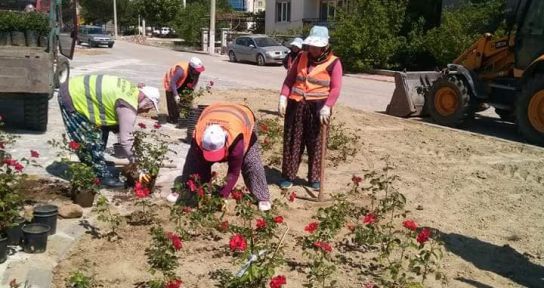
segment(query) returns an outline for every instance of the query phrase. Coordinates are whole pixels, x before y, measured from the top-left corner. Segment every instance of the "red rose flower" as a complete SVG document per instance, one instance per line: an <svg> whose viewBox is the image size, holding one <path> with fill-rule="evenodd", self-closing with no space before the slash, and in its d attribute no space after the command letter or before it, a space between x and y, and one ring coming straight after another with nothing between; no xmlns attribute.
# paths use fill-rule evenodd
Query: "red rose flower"
<svg viewBox="0 0 544 288"><path fill-rule="evenodd" d="M221 222L218 226L218 230L221 232L227 232L229 228L229 223L228 221L225 221Z"/></svg>
<svg viewBox="0 0 544 288"><path fill-rule="evenodd" d="M12 159L4 159L3 163L7 165L8 166L14 166L19 163L16 160Z"/></svg>
<svg viewBox="0 0 544 288"><path fill-rule="evenodd" d="M323 251L327 253L333 252L332 251L332 247L329 243L320 241L318 241L313 243L314 247L319 248Z"/></svg>
<svg viewBox="0 0 544 288"><path fill-rule="evenodd" d="M247 242L243 235L237 234L236 234L231 237L229 242L230 250L234 252L236 251L241 252L246 250L247 248Z"/></svg>
<svg viewBox="0 0 544 288"><path fill-rule="evenodd" d="M159 129L163 126L158 122L156 122L153 127L156 129Z"/></svg>
<svg viewBox="0 0 544 288"><path fill-rule="evenodd" d="M182 247L182 242L180 238L177 234L170 232L169 231L166 235L170 240L171 241L173 246L176 251L179 251Z"/></svg>
<svg viewBox="0 0 544 288"><path fill-rule="evenodd" d="M280 224L284 222L284 218L281 216L276 216L273 220L275 223Z"/></svg>
<svg viewBox="0 0 544 288"><path fill-rule="evenodd" d="M310 233L314 233L317 229L319 225L319 223L315 222L311 222L313 223L309 223L304 229L306 232Z"/></svg>
<svg viewBox="0 0 544 288"><path fill-rule="evenodd" d="M94 181L94 185L96 186L100 186L101 182L102 181L98 178L95 178Z"/></svg>
<svg viewBox="0 0 544 288"><path fill-rule="evenodd" d="M347 228L352 232L354 232L356 227L356 225L349 223L351 224L347 224Z"/></svg>
<svg viewBox="0 0 544 288"><path fill-rule="evenodd" d="M233 190L231 194L232 198L236 200L238 203L243 197L243 192L237 189L236 189L234 190Z"/></svg>
<svg viewBox="0 0 544 288"><path fill-rule="evenodd" d="M5 143L4 142L0 142L0 149L5 149Z"/></svg>
<svg viewBox="0 0 544 288"><path fill-rule="evenodd" d="M352 181L355 185L359 186L359 185L362 181L362 177L360 177L353 175L352 180Z"/></svg>
<svg viewBox="0 0 544 288"><path fill-rule="evenodd" d="M429 228L425 227L426 228L423 228L417 236L416 241L417 239L417 242L423 245L424 243L428 241L431 235L431 231Z"/></svg>
<svg viewBox="0 0 544 288"><path fill-rule="evenodd" d="M170 281L166 284L165 288L180 288L183 283L181 280L175 279Z"/></svg>
<svg viewBox="0 0 544 288"><path fill-rule="evenodd" d="M197 190L197 196L202 197L206 194L205 193L203 187L199 187Z"/></svg>
<svg viewBox="0 0 544 288"><path fill-rule="evenodd" d="M190 207L185 206L185 207L182 208L182 212L185 213L190 213L192 212L192 208Z"/></svg>
<svg viewBox="0 0 544 288"><path fill-rule="evenodd" d="M293 190L289 196L289 202L294 202L296 198L296 196L297 196L295 192Z"/></svg>
<svg viewBox="0 0 544 288"><path fill-rule="evenodd" d="M200 180L200 175L197 173L192 174L190 175L190 179L194 179L192 180L196 181Z"/></svg>
<svg viewBox="0 0 544 288"><path fill-rule="evenodd" d="M265 220L261 218L262 219L257 219L256 222L256 228L257 230L261 230L266 228L267 224Z"/></svg>
<svg viewBox="0 0 544 288"><path fill-rule="evenodd" d="M267 146L269 143L268 137L267 139L266 137L263 141L263 145Z"/></svg>
<svg viewBox="0 0 544 288"><path fill-rule="evenodd" d="M144 123L140 122L139 124L138 122L138 126L142 129L145 129L147 127Z"/></svg>
<svg viewBox="0 0 544 288"><path fill-rule="evenodd" d="M191 192L193 192L197 189L196 186L196 185L192 179L189 179L186 184L187 184L188 187Z"/></svg>
<svg viewBox="0 0 544 288"><path fill-rule="evenodd" d="M269 130L268 126L265 124L261 123L260 125L259 123L259 128L260 132L267 133Z"/></svg>
<svg viewBox="0 0 544 288"><path fill-rule="evenodd" d="M150 190L139 182L138 180L135 184L134 190L136 198L142 199L148 197L150 193Z"/></svg>
<svg viewBox="0 0 544 288"><path fill-rule="evenodd" d="M280 288L284 285L286 285L286 277L282 275L279 275L272 278L269 284L270 288Z"/></svg>
<svg viewBox="0 0 544 288"><path fill-rule="evenodd" d="M403 226L408 229L412 231L416 231L416 230L418 227L417 223L413 220L407 220L403 221Z"/></svg>
<svg viewBox="0 0 544 288"><path fill-rule="evenodd" d="M31 157L35 158L39 158L40 155L38 151L32 150L30 150L31 156Z"/></svg>
<svg viewBox="0 0 544 288"><path fill-rule="evenodd" d="M74 150L78 150L81 146L78 142L71 140L73 141L68 142L70 143L68 144L70 149L76 151Z"/></svg>
<svg viewBox="0 0 544 288"><path fill-rule="evenodd" d="M23 172L22 171L24 168L25 167L21 164L17 162L14 166L15 170L19 172Z"/></svg>
<svg viewBox="0 0 544 288"><path fill-rule="evenodd" d="M363 284L363 288L377 288L377 286L372 282L368 282Z"/></svg>
<svg viewBox="0 0 544 288"><path fill-rule="evenodd" d="M363 219L363 223L366 225L369 225L375 223L377 219L376 215L372 213L368 213L370 214L365 215Z"/></svg>

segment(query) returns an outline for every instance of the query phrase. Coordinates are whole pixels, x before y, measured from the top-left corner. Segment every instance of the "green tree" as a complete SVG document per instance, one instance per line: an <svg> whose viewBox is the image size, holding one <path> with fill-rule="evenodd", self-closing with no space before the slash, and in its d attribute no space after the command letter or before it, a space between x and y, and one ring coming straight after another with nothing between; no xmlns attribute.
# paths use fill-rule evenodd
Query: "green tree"
<svg viewBox="0 0 544 288"><path fill-rule="evenodd" d="M113 0L80 0L79 2L81 6L81 15L85 21L85 23L104 23L113 20ZM119 25L124 26L133 25L137 25L137 21L136 19L137 15L135 10L133 1L129 0L116 0Z"/></svg>
<svg viewBox="0 0 544 288"><path fill-rule="evenodd" d="M398 49L403 46L404 37L398 36L403 24L407 0L355 0L350 2L349 10L341 11L332 34L333 49L342 59L344 64L348 70L359 71L367 70L374 67L379 67L388 68L392 66L391 60Z"/></svg>
<svg viewBox="0 0 544 288"><path fill-rule="evenodd" d="M210 0L193 0L191 1L187 1L187 5L185 8L181 8L175 18L172 24L177 33L184 39L186 45L194 46L200 42L201 36L201 28L208 28L209 26ZM230 13L232 10L227 0L220 0L216 2L216 15L220 15L224 13ZM216 23L216 28L226 27L225 23L220 22Z"/></svg>
<svg viewBox="0 0 544 288"><path fill-rule="evenodd" d="M178 12L181 8L181 0L136 0L134 4L137 8L138 13L145 19L148 25L159 27L164 26L169 26L171 22L176 16Z"/></svg>

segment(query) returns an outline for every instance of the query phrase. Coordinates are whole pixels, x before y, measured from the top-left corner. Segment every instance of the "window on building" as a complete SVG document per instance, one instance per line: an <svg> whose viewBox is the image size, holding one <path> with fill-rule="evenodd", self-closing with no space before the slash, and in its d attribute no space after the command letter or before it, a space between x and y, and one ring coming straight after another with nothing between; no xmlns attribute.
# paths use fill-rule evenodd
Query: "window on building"
<svg viewBox="0 0 544 288"><path fill-rule="evenodd" d="M258 1L258 7L261 8L263 7L263 1Z"/></svg>
<svg viewBox="0 0 544 288"><path fill-rule="evenodd" d="M276 22L287 22L291 21L291 2L289 1L277 1L276 4Z"/></svg>
<svg viewBox="0 0 544 288"><path fill-rule="evenodd" d="M320 19L323 20L330 20L335 18L339 9L348 9L349 5L349 0L321 0L320 5Z"/></svg>

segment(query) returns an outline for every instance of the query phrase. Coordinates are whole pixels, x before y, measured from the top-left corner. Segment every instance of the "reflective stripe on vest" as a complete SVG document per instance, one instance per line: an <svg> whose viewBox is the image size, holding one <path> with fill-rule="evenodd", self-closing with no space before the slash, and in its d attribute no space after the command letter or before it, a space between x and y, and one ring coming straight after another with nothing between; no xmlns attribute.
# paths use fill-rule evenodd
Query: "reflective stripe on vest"
<svg viewBox="0 0 544 288"><path fill-rule="evenodd" d="M313 100L325 99L329 96L330 90L330 75L327 69L337 58L336 56L332 55L323 63L319 64L315 67L314 67L310 73L307 72L308 68L308 52L302 52L299 58L297 69L297 74L295 82L291 90L291 95L288 97L296 101L301 101L302 99Z"/></svg>
<svg viewBox="0 0 544 288"><path fill-rule="evenodd" d="M118 125L116 106L118 100L122 99L136 111L138 106L138 98L139 92L138 88L128 81L114 76L104 75L86 75L72 78L69 81L69 93L76 111L84 116L97 126L107 126Z"/></svg>
<svg viewBox="0 0 544 288"><path fill-rule="evenodd" d="M196 125L193 136L199 147L202 147L202 140L205 129L210 125L216 124L221 126L227 133L227 150L235 139L242 133L244 144L244 153L248 150L255 123L255 118L252 111L248 107L239 104L223 103L215 103L205 108Z"/></svg>
<svg viewBox="0 0 544 288"><path fill-rule="evenodd" d="M183 71L183 75L176 83L176 89L179 89L183 84L187 78L189 73L189 64L185 62L180 62L176 64L176 65L169 69L169 70L165 75L163 80L163 84L164 88L166 91L170 91L170 83L172 78L173 78L177 68L180 67Z"/></svg>

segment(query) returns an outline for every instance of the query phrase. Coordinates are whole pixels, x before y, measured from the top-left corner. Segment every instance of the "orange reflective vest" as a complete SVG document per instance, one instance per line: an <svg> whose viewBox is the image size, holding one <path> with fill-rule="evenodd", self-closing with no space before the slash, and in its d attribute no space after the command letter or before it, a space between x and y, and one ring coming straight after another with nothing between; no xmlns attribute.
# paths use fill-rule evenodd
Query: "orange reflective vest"
<svg viewBox="0 0 544 288"><path fill-rule="evenodd" d="M165 75L163 80L163 84L164 88L166 91L170 91L170 82L175 73L175 72L178 67L182 68L184 73L183 74L182 78L178 80L176 84L178 90L181 87L187 78L189 73L189 64L185 62L180 62L176 64L176 65L169 69L169 70Z"/></svg>
<svg viewBox="0 0 544 288"><path fill-rule="evenodd" d="M291 89L290 99L297 101L301 101L302 99L311 100L327 99L330 91L330 82L331 78L327 68L338 58L331 54L325 62L317 65L309 74L308 71L308 52L301 52L298 62L296 80Z"/></svg>
<svg viewBox="0 0 544 288"><path fill-rule="evenodd" d="M202 140L205 129L210 125L216 124L221 126L227 133L227 142L226 140L227 151L230 146L237 137L242 133L244 144L244 152L248 151L251 137L255 123L255 117L252 111L248 107L239 104L225 103L215 103L204 109L197 122L193 136L198 145L202 150Z"/></svg>

